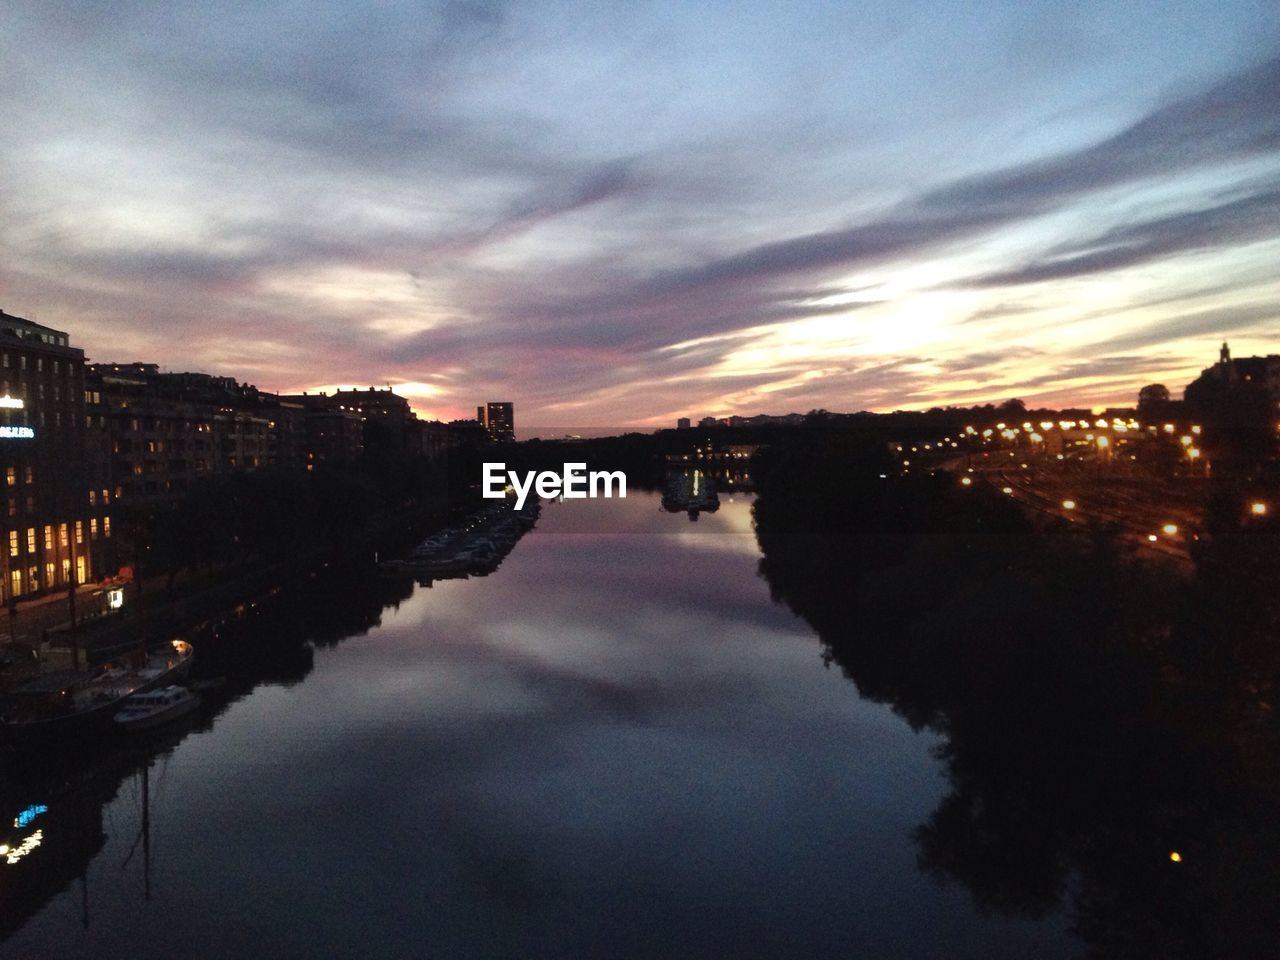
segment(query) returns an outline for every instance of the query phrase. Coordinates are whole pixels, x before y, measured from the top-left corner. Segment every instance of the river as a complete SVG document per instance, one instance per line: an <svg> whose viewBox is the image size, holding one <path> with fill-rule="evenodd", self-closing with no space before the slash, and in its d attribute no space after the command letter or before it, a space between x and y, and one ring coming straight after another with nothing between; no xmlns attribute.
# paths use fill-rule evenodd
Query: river
<svg viewBox="0 0 1280 960"><path fill-rule="evenodd" d="M251 667L231 665L224 701L192 725L59 789L9 776L2 815L26 819L1 867L6 926L0 956L32 958L315 957L878 957L1058 957L1079 953L1062 913L1039 920L984 915L965 888L922 873L914 834L947 790L935 733L917 732L887 707L864 700L840 670L826 667L813 631L771 596L760 575L748 497L738 496L696 522L658 510L658 497L633 491L627 499L547 504L538 525L491 576L416 587L349 632L333 617L305 629L317 635ZM20 842L37 832L41 841L13 860Z"/></svg>

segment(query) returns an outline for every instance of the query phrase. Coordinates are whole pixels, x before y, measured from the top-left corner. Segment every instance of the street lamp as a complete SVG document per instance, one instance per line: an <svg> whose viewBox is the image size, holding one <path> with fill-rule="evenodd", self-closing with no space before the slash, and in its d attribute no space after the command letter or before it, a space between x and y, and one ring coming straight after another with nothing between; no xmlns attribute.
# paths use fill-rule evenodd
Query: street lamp
<svg viewBox="0 0 1280 960"><path fill-rule="evenodd" d="M1250 513L1256 516L1265 516L1268 512L1268 507L1265 502L1255 501L1250 506Z"/></svg>

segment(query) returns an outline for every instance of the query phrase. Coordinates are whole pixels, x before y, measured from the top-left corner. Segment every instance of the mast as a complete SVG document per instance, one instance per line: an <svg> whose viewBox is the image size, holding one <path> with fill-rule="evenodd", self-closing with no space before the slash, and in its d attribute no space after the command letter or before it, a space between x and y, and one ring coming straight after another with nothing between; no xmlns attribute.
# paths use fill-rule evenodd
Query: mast
<svg viewBox="0 0 1280 960"><path fill-rule="evenodd" d="M144 861L144 899L149 902L151 889L150 866L150 822L149 799L149 780L150 758L148 758L143 766L142 775L142 791L143 795L142 818Z"/></svg>

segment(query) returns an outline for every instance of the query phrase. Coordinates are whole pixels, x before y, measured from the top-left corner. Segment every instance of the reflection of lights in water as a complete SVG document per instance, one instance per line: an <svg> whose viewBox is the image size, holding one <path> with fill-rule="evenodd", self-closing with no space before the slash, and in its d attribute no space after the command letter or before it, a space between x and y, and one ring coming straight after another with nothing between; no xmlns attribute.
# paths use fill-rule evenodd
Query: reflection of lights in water
<svg viewBox="0 0 1280 960"><path fill-rule="evenodd" d="M20 859L28 854L41 845L43 837L41 830L37 830L35 833L28 837L17 847L5 850L7 863L11 865L17 863Z"/></svg>
<svg viewBox="0 0 1280 960"><path fill-rule="evenodd" d="M48 811L47 805L31 805L22 811L14 820L14 827L19 828L26 827L40 815Z"/></svg>

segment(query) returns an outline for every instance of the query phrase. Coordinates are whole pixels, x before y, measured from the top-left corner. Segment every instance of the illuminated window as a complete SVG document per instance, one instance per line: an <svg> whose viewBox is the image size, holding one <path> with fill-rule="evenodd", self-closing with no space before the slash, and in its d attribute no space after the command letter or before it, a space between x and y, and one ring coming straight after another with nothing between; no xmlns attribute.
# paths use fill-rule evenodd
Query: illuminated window
<svg viewBox="0 0 1280 960"><path fill-rule="evenodd" d="M103 532L105 537L109 538L111 535L111 520L109 516L103 516Z"/></svg>
<svg viewBox="0 0 1280 960"><path fill-rule="evenodd" d="M96 517L90 519L90 534L91 540L96 540L98 537L98 521Z"/></svg>
<svg viewBox="0 0 1280 960"><path fill-rule="evenodd" d="M13 529L9 534L9 544L10 556L14 557L18 556L20 551L19 546L19 532Z"/></svg>
<svg viewBox="0 0 1280 960"><path fill-rule="evenodd" d="M35 553L37 548L36 545L36 530L33 526L27 529L27 553Z"/></svg>
<svg viewBox="0 0 1280 960"><path fill-rule="evenodd" d="M8 486L16 486L17 478L16 468L11 466L11 467L6 468L6 482Z"/></svg>
<svg viewBox="0 0 1280 960"><path fill-rule="evenodd" d="M64 581L69 578L71 566L71 562L69 558L64 558L62 561L62 576Z"/></svg>
<svg viewBox="0 0 1280 960"><path fill-rule="evenodd" d="M51 551L53 548L53 529L52 525L45 525L43 529L44 537L44 546L46 551Z"/></svg>
<svg viewBox="0 0 1280 960"><path fill-rule="evenodd" d="M82 555L76 558L76 579L78 583L85 583L87 580L86 558Z"/></svg>
<svg viewBox="0 0 1280 960"><path fill-rule="evenodd" d="M82 521L75 521L75 541L78 545L83 543L83 525Z"/></svg>
<svg viewBox="0 0 1280 960"><path fill-rule="evenodd" d="M48 585L52 585L55 580L55 565L52 561L45 564L45 581Z"/></svg>
<svg viewBox="0 0 1280 960"><path fill-rule="evenodd" d="M94 490L90 490L88 493L88 501L90 506L96 505L97 496L97 492Z"/></svg>
<svg viewBox="0 0 1280 960"><path fill-rule="evenodd" d="M59 538L60 546L67 547L69 540L68 526L66 522L59 524Z"/></svg>
<svg viewBox="0 0 1280 960"><path fill-rule="evenodd" d="M24 467L24 483L28 485L34 483L34 470L32 466L28 465Z"/></svg>

